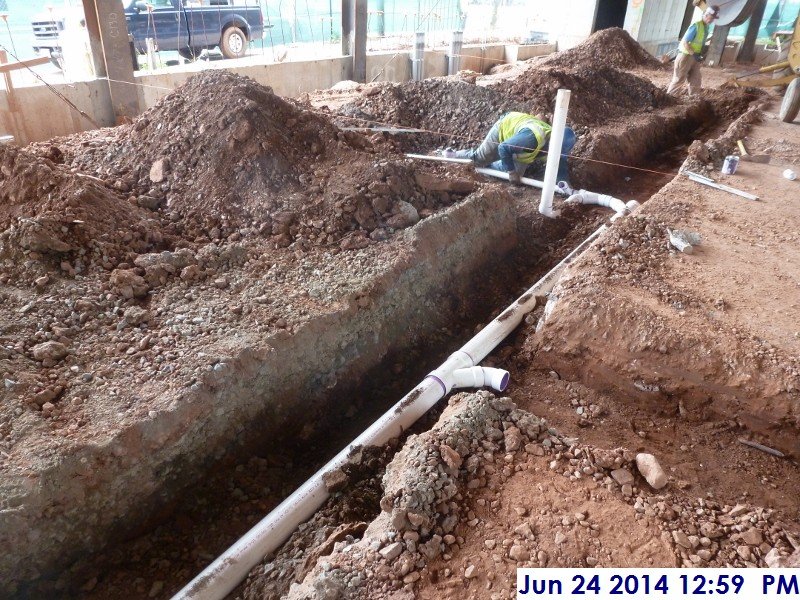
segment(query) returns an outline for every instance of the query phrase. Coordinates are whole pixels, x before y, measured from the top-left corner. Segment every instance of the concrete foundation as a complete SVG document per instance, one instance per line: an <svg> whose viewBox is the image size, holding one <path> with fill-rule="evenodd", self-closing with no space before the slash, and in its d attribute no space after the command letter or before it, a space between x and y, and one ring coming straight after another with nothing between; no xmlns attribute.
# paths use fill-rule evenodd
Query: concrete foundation
<svg viewBox="0 0 800 600"><path fill-rule="evenodd" d="M164 409L126 426L109 423L109 440L77 447L66 455L51 457L40 470L20 463L0 481L0 547L14 550L0 554L0 595L24 593L24 582L57 572L79 557L101 550L108 542L133 533L178 496L183 488L200 478L215 460L259 443L276 442L312 424L306 420L321 411L334 415L343 408L331 405L330 380L339 381L333 391L351 386L380 364L384 356L419 343L431 333L450 323L465 306L451 301L456 296L469 305L471 283L496 266L517 242L515 205L505 194L487 193L468 197L464 202L424 220L393 242L397 247L396 258L388 269L367 283L371 303L365 309L354 294L329 313L305 324L291 335L283 332L268 337L237 342L235 354L227 357L212 381L186 388Z"/></svg>

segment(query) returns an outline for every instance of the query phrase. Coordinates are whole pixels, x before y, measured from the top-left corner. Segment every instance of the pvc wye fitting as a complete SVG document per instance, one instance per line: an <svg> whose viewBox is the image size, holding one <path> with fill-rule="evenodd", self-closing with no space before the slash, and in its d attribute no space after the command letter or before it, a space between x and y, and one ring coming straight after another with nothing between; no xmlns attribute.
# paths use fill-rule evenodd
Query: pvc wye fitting
<svg viewBox="0 0 800 600"><path fill-rule="evenodd" d="M508 385L510 376L507 371L500 369L476 366L457 370L452 373L452 388L471 388L490 387L497 391L501 392L505 391Z"/></svg>

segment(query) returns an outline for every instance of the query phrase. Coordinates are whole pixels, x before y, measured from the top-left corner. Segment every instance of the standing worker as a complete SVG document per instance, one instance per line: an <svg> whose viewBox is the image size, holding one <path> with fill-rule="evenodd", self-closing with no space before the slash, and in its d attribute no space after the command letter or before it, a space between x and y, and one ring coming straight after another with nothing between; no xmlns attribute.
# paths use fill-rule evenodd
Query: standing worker
<svg viewBox="0 0 800 600"><path fill-rule="evenodd" d="M508 172L510 182L518 184L525 172L534 162L542 151L548 152L550 135L552 127L538 116L517 112L509 112L501 117L492 127L479 147L471 150L445 150L443 154L446 158L469 158L478 167L488 167L498 170ZM568 155L574 146L576 138L574 131L569 128L565 128L561 151L561 155ZM561 160L558 175L560 180L567 180L567 160Z"/></svg>
<svg viewBox="0 0 800 600"><path fill-rule="evenodd" d="M688 95L699 93L701 86L701 72L700 65L703 59L702 53L708 34L708 26L719 17L719 6L713 5L707 7L703 13L701 20L694 23L689 27L680 42L678 55L675 61L673 78L667 90L667 94L673 94L682 88L688 80Z"/></svg>

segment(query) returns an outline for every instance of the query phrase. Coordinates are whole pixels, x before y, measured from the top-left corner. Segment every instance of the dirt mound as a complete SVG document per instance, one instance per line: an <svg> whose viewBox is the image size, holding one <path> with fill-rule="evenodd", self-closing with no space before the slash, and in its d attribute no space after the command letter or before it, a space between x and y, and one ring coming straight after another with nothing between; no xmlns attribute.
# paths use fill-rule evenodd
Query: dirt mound
<svg viewBox="0 0 800 600"><path fill-rule="evenodd" d="M527 111L530 107L522 100L508 97L502 90L482 87L453 78L439 78L416 82L407 82L400 84L386 84L379 87L365 88L365 93L339 109L340 123L344 126L364 126L369 123L390 124L442 133L467 146L481 141L490 127L503 113L513 110Z"/></svg>
<svg viewBox="0 0 800 600"><path fill-rule="evenodd" d="M80 255L82 264L93 258L108 260L131 251L143 252L163 240L157 223L151 222L145 211L133 205L92 177L72 172L64 167L16 148L1 146L0 151L0 239L3 256L19 257L21 252L33 259L47 256L61 260ZM119 228L124 223L124 231Z"/></svg>
<svg viewBox="0 0 800 600"><path fill-rule="evenodd" d="M661 62L650 54L624 30L619 28L611 28L601 30L595 33L582 43L570 49L553 54L543 59L538 59L537 65L557 66L569 68L578 65L602 64L606 66L621 69L630 69L643 68L655 70L664 68Z"/></svg>
<svg viewBox="0 0 800 600"><path fill-rule="evenodd" d="M93 135L59 141L65 161L75 168L104 179L107 184L145 198L171 222L171 228L186 240L199 242L257 233L276 236L276 245L283 248L299 240L301 247L337 243L345 236L359 238L349 244L358 247L370 242L366 236L381 228L373 239L384 239L391 231L416 223L419 210L432 209L450 201L451 190L427 190L416 181L414 174L403 164L375 160L373 143L357 132L341 131L322 115L301 108L275 95L272 90L251 80L223 71L213 70L198 74L138 118L133 124ZM51 152L53 143L39 152Z"/></svg>
<svg viewBox="0 0 800 600"><path fill-rule="evenodd" d="M568 89L572 91L568 120L571 124L588 125L604 123L611 119L626 116L636 112L649 111L674 104L675 100L648 80L606 65L599 66L585 64L572 68L539 68L526 70L518 78L502 83L504 93L518 98L529 106L530 110L551 118L555 103L556 94L559 89Z"/></svg>

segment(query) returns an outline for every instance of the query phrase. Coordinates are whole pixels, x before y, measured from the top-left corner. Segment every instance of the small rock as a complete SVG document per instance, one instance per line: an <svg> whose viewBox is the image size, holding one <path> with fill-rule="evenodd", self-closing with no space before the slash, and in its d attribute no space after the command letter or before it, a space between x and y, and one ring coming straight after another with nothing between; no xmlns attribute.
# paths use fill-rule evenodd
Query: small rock
<svg viewBox="0 0 800 600"><path fill-rule="evenodd" d="M555 544L558 545L563 544L566 540L567 539L565 535L561 532L557 532L555 535L554 540Z"/></svg>
<svg viewBox="0 0 800 600"><path fill-rule="evenodd" d="M345 488L348 482L348 478L342 469L336 469L333 471L328 472L323 475L323 481L326 487L327 491L331 493L339 491Z"/></svg>
<svg viewBox="0 0 800 600"><path fill-rule="evenodd" d="M645 453L639 453L636 457L636 464L639 471L651 487L657 490L662 488L668 484L668 477L654 455Z"/></svg>
<svg viewBox="0 0 800 600"><path fill-rule="evenodd" d="M504 439L505 447L507 452L516 452L522 445L523 438L520 429L512 426L505 430L504 435Z"/></svg>
<svg viewBox="0 0 800 600"><path fill-rule="evenodd" d="M691 543L687 536L684 532L679 530L672 531L672 537L676 544L684 548L689 549L692 547Z"/></svg>
<svg viewBox="0 0 800 600"><path fill-rule="evenodd" d="M633 475L627 469L622 468L611 471L610 476L621 486L628 485L632 485L634 481Z"/></svg>
<svg viewBox="0 0 800 600"><path fill-rule="evenodd" d="M53 341L48 341L35 345L32 349L32 354L35 360L42 361L48 360L54 363L66 357L67 353L67 348L61 343Z"/></svg>
<svg viewBox="0 0 800 600"><path fill-rule="evenodd" d="M455 470L459 469L462 463L462 457L452 448L446 444L441 444L439 449L442 458L449 468Z"/></svg>
<svg viewBox="0 0 800 600"><path fill-rule="evenodd" d="M475 565L470 565L465 569L464 573L464 577L468 579L470 579L478 577L478 573L477 568Z"/></svg>
<svg viewBox="0 0 800 600"><path fill-rule="evenodd" d="M530 554L528 550L524 547L520 545L513 545L509 552L509 557L517 562L522 562L526 561L530 559Z"/></svg>
<svg viewBox="0 0 800 600"><path fill-rule="evenodd" d="M745 545L741 545L736 548L737 553L743 560L747 561L751 560L752 556L751 549Z"/></svg>
<svg viewBox="0 0 800 600"><path fill-rule="evenodd" d="M747 506L739 504L737 504L728 514L730 517L735 518L744 514L748 512Z"/></svg>
<svg viewBox="0 0 800 600"><path fill-rule="evenodd" d="M166 174L169 169L169 158L161 158L153 163L149 173L149 177L152 183L162 183L166 178Z"/></svg>
<svg viewBox="0 0 800 600"><path fill-rule="evenodd" d="M392 560L396 558L401 554L403 550L403 546L402 542L395 542L383 548L379 552L384 559L388 560Z"/></svg>
<svg viewBox="0 0 800 600"><path fill-rule="evenodd" d="M760 545L763 541L763 536L761 531L754 528L752 528L741 534L741 540L747 544L751 546L756 546Z"/></svg>

